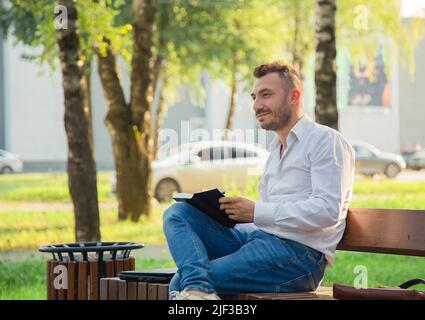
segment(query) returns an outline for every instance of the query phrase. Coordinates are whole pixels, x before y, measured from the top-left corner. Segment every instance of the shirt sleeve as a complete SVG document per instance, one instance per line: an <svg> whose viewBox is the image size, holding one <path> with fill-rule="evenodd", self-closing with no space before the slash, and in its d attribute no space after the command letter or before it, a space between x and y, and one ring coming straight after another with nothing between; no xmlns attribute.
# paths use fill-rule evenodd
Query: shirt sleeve
<svg viewBox="0 0 425 320"><path fill-rule="evenodd" d="M265 178L264 174L262 175L261 176L260 181L258 187L258 192L260 197L260 201L266 201L266 185ZM267 167L267 162L266 165Z"/></svg>
<svg viewBox="0 0 425 320"><path fill-rule="evenodd" d="M314 231L333 226L346 217L341 217L343 206L348 205L345 200L351 191L354 173L354 154L351 146L340 137L337 133L329 132L326 136L322 138L316 143L313 151L309 156L311 163L311 178L312 192L308 199L304 200L279 202L266 202L261 200L255 204L254 215L254 223L259 227L268 227L272 225L278 225L282 232L286 230L291 231L295 229L299 231Z"/></svg>

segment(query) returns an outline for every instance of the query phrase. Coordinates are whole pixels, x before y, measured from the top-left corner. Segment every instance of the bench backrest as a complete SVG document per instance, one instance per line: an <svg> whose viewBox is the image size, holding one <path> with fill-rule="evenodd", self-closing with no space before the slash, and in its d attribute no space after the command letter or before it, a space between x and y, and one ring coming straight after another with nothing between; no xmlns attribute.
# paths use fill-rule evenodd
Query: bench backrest
<svg viewBox="0 0 425 320"><path fill-rule="evenodd" d="M394 254L417 256L425 256L425 210L384 209L356 208L350 208L347 217L347 225L342 239L337 247L338 250Z"/></svg>

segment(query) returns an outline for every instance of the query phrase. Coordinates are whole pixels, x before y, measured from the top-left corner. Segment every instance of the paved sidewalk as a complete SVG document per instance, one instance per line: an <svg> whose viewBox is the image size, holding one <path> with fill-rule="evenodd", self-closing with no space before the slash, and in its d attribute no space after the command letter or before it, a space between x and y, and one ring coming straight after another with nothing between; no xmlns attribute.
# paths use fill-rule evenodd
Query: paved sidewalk
<svg viewBox="0 0 425 320"><path fill-rule="evenodd" d="M144 248L142 249L132 251L132 255L137 259L148 259L146 258L155 259L162 259L173 260L166 244L146 244ZM39 259L43 257L50 257L50 255L38 252L39 251L13 251L11 252L0 252L0 261L10 260L13 261L20 261L30 259Z"/></svg>
<svg viewBox="0 0 425 320"><path fill-rule="evenodd" d="M137 259L138 258L144 259L143 258L161 259L165 259L172 260L172 257L166 244L146 244L144 248L139 250L132 251L132 255Z"/></svg>

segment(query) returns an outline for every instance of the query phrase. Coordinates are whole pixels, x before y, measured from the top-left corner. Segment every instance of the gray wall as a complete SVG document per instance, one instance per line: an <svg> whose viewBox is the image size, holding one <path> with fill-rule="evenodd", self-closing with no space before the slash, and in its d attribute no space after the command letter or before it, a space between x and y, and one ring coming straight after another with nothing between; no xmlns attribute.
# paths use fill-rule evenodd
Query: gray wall
<svg viewBox="0 0 425 320"><path fill-rule="evenodd" d="M360 140L371 144L386 152L393 152L397 153L400 151L398 123L398 112L394 103L389 109L385 109L377 107L352 107L344 108L339 110L339 130L348 140Z"/></svg>
<svg viewBox="0 0 425 320"><path fill-rule="evenodd" d="M177 133L178 143L187 143L187 132L185 132L185 124L192 130L198 128L204 124L203 119L205 115L205 108L202 108L190 99L188 92L184 89L179 90L176 101L171 105L167 106L167 109L163 117L163 124L162 128L165 128L173 130ZM153 120L155 120L156 108L153 111ZM165 143L166 141L162 141Z"/></svg>
<svg viewBox="0 0 425 320"><path fill-rule="evenodd" d="M34 54L37 50L19 44L14 45L15 40L11 37L4 42L4 58L5 62L4 69L5 96L6 130L6 146L10 152L17 153L27 162L66 162L67 156L67 142L64 125L64 108L62 82L60 66L54 72L45 64L41 65L32 61L22 59L22 55Z"/></svg>
<svg viewBox="0 0 425 320"><path fill-rule="evenodd" d="M400 73L400 141L401 145L405 145L411 148L414 143L418 143L425 147L425 39L423 39L420 44L415 54L415 59L416 63L413 78L409 73L406 67L400 67Z"/></svg>

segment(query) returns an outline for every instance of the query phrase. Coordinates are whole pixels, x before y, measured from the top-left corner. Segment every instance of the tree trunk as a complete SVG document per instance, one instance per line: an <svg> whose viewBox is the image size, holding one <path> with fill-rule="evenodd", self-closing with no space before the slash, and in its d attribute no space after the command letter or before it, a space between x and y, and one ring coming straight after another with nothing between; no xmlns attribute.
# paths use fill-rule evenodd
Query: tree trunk
<svg viewBox="0 0 425 320"><path fill-rule="evenodd" d="M155 8L153 0L133 0L133 15L134 19L133 26L133 47L131 79L131 92L130 105L132 120L140 152L139 156L142 163L141 172L143 184L139 190L140 196L140 200L143 204L143 212L150 215L152 194L151 187L151 163L153 159L153 147L152 130L151 107L153 98L152 85L152 73L151 66L153 39L153 27L155 19Z"/></svg>
<svg viewBox="0 0 425 320"><path fill-rule="evenodd" d="M137 221L140 215L145 213L145 207L140 190L142 190L145 184L142 171L143 165L138 144L132 123L130 109L126 102L118 74L117 69L116 59L112 52L108 51L105 57L98 53L98 70L108 107L105 123L111 136L114 155L117 186L118 211L118 216L119 220L124 220L131 216L132 221Z"/></svg>
<svg viewBox="0 0 425 320"><path fill-rule="evenodd" d="M236 109L237 93L237 80L236 69L237 71L236 65L236 61L234 61L233 69L232 72L231 87L230 102L228 114L226 122L225 131L225 137L224 135L225 140L228 139L233 125L233 120Z"/></svg>
<svg viewBox="0 0 425 320"><path fill-rule="evenodd" d="M166 64L167 40L164 33L169 24L169 8L167 3L159 4L157 26L156 30L159 35L158 46L158 51L152 71L152 83L153 89L152 91L154 96L159 89L159 99L157 108L154 128L153 147L153 159L157 158L159 146L159 136L163 121L163 117L165 106L164 91L166 90L168 79L165 69L164 64Z"/></svg>
<svg viewBox="0 0 425 320"><path fill-rule="evenodd" d="M154 159L156 159L158 154L159 146L159 136L163 121L163 117L165 106L164 92L167 85L168 80L165 74L163 74L162 81L162 82L159 88L159 97L158 106L156 112L156 116L154 130L154 149L153 151Z"/></svg>
<svg viewBox="0 0 425 320"><path fill-rule="evenodd" d="M68 162L67 167L69 188L74 207L75 221L75 237L77 242L100 241L99 216L97 189L96 167L93 152L92 138L90 138L90 125L89 113L85 105L85 93L83 88L82 77L80 43L77 24L77 12L74 0L59 0L58 4L68 8L68 29L57 29L57 42L59 46L63 80L65 112L64 119L68 145Z"/></svg>
<svg viewBox="0 0 425 320"><path fill-rule="evenodd" d="M159 81L162 65L163 59L162 55L158 54L155 59L154 65L153 65L151 78L152 80L151 84L152 88L151 91L153 95L155 95Z"/></svg>
<svg viewBox="0 0 425 320"><path fill-rule="evenodd" d="M300 31L301 25L301 19L300 15L303 14L300 9L300 2L295 0L294 4L295 6L293 11L294 27L293 47L292 50L292 64L300 74L300 76L303 70L303 57L301 54L300 49L300 45L302 45L300 37L301 29Z"/></svg>
<svg viewBox="0 0 425 320"><path fill-rule="evenodd" d="M162 68L162 63L163 59L161 54L158 54L155 59L154 65L152 71L152 91L155 97L157 90L159 90L159 99L156 111L156 115L155 122L153 128L153 142L152 159L156 159L158 150L159 131L162 124L162 119L164 104L164 89L165 83L164 79L161 79L160 76Z"/></svg>
<svg viewBox="0 0 425 320"><path fill-rule="evenodd" d="M338 130L338 114L336 98L336 55L335 32L335 17L336 9L335 0L317 0L316 5L316 48L315 71L316 99L315 116L317 122L328 126Z"/></svg>
<svg viewBox="0 0 425 320"><path fill-rule="evenodd" d="M91 75L92 69L91 65L92 61L86 61L84 64L83 69L82 86L84 93L85 91L84 100L84 110L87 115L87 117L89 120L88 126L89 128L89 134L90 144L92 145L93 149L93 158L95 159L94 147L93 120L92 114L91 91Z"/></svg>
<svg viewBox="0 0 425 320"><path fill-rule="evenodd" d="M153 27L155 12L152 0L133 0L133 48L131 78L131 96L129 106L125 100L124 95L118 75L115 55L108 50L107 55L103 57L98 51L99 72L105 97L108 103L108 110L105 122L111 135L115 160L117 187L117 195L119 207L119 219L123 220L131 216L131 221L138 221L141 214L150 215L152 194L151 187L151 163L153 156L152 124L151 115L151 105L153 94L152 75L153 71L151 66L153 38Z"/></svg>

